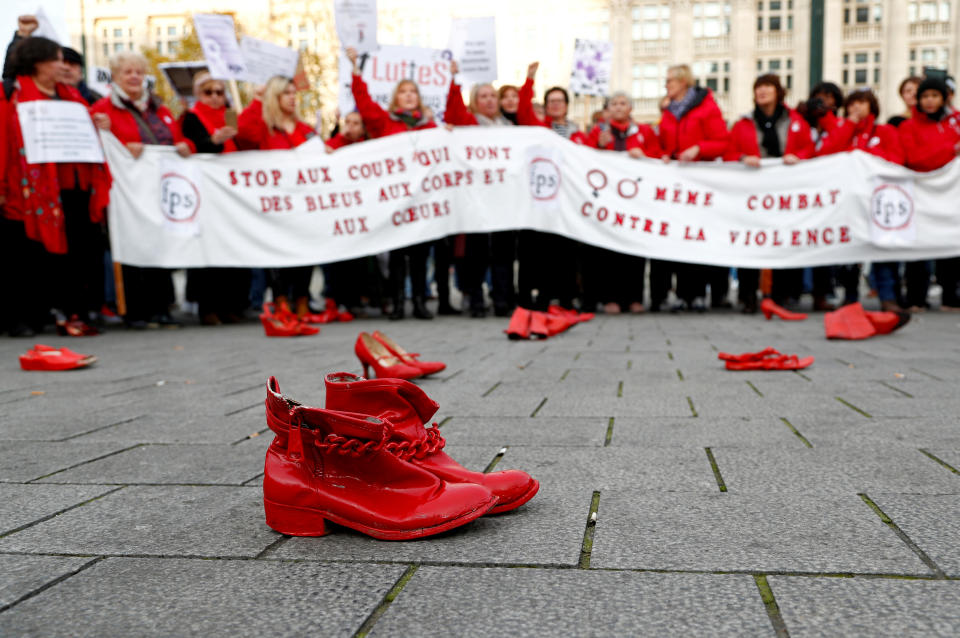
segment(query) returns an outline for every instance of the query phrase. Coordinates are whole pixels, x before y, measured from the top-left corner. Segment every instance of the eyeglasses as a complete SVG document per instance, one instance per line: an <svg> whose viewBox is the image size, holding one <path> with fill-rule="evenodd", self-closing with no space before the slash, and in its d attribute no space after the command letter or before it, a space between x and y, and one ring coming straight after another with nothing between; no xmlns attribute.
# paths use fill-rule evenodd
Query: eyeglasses
<svg viewBox="0 0 960 638"><path fill-rule="evenodd" d="M205 96L213 96L222 97L226 94L224 90L207 89L202 91Z"/></svg>

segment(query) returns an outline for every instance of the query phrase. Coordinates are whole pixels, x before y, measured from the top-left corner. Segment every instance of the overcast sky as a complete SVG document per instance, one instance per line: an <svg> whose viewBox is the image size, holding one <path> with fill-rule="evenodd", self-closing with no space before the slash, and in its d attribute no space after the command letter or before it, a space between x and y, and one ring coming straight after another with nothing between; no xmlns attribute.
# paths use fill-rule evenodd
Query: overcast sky
<svg viewBox="0 0 960 638"><path fill-rule="evenodd" d="M17 28L17 17L22 14L33 14L42 5L46 14L51 21L63 44L69 44L68 32L65 17L65 10L66 0L6 0L0 0L0 41L4 51Z"/></svg>

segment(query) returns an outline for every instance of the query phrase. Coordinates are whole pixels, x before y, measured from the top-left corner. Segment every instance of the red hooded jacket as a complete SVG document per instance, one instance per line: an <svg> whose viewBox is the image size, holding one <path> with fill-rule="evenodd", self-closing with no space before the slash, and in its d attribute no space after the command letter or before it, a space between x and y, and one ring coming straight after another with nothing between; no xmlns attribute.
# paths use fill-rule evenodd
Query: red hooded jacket
<svg viewBox="0 0 960 638"><path fill-rule="evenodd" d="M720 110L709 89L694 87L688 90L698 91L697 102L679 121L668 109L662 109L662 117L659 127L660 144L666 156L676 158L685 150L696 145L700 148L696 160L709 161L722 157L727 150L729 137L727 127Z"/></svg>
<svg viewBox="0 0 960 638"><path fill-rule="evenodd" d="M727 150L724 154L724 161L738 161L747 156L761 156L758 143L756 123L751 114L744 116L734 124L731 130L729 144ZM801 159L810 159L814 154L814 146L811 136L809 124L795 110L787 109L790 120L785 148L782 155L794 155Z"/></svg>
<svg viewBox="0 0 960 638"><path fill-rule="evenodd" d="M262 104L260 100L255 99L242 111L238 118L238 132L236 137L238 145L241 149L255 148L262 150L287 150L292 149L302 144L315 135L314 130L308 125L298 119L293 132L289 134L285 131L273 129L269 129L263 119Z"/></svg>
<svg viewBox="0 0 960 638"><path fill-rule="evenodd" d="M913 116L902 122L897 129L903 149L906 155L906 166L917 171L930 171L944 166L957 156L956 146L960 139L960 114L956 113L947 114L940 122L935 122L917 108L913 106Z"/></svg>
<svg viewBox="0 0 960 638"><path fill-rule="evenodd" d="M421 113L416 125L410 127L402 120L389 113L375 102L371 98L366 84L359 75L352 75L352 90L357 110L360 114L370 140L412 130L419 130L436 127L436 123L431 119L423 118Z"/></svg>
<svg viewBox="0 0 960 638"><path fill-rule="evenodd" d="M626 143L626 150L637 148L644 152L645 157L660 158L663 154L656 132L649 125L632 122L621 123L610 120L604 124L627 134ZM604 148L599 145L599 138L604 129L602 124L593 127L587 137L586 145L599 149L608 150L615 150L615 141L611 140Z"/></svg>
<svg viewBox="0 0 960 638"><path fill-rule="evenodd" d="M873 114L856 123L846 118L836 118L831 122L832 126L824 140L816 155L821 156L858 149L883 158L893 163L903 165L905 161L905 157L897 129L892 126L884 124L876 124Z"/></svg>
<svg viewBox="0 0 960 638"><path fill-rule="evenodd" d="M553 122L550 117L545 117L542 121L534 112L532 103L534 93L533 88L534 80L528 77L520 89L519 94L519 102L517 114L517 124L525 126L542 126L553 130ZM587 136L578 130L570 135L569 139L578 144L587 144Z"/></svg>

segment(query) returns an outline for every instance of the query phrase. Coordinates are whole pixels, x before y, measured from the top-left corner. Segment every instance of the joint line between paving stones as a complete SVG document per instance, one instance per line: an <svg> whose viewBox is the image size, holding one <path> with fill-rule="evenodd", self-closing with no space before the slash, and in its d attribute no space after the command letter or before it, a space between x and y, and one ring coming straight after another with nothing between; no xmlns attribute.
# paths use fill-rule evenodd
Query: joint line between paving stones
<svg viewBox="0 0 960 638"><path fill-rule="evenodd" d="M614 428L615 417L611 416L609 419L604 442L603 446L608 447L612 440Z"/></svg>
<svg viewBox="0 0 960 638"><path fill-rule="evenodd" d="M758 588L769 619L778 638L789 638L789 633L772 590L769 585L766 575L762 574L754 574L754 581Z"/></svg>
<svg viewBox="0 0 960 638"><path fill-rule="evenodd" d="M241 486L246 486L251 483L264 476L264 472L260 472L252 478L241 483Z"/></svg>
<svg viewBox="0 0 960 638"><path fill-rule="evenodd" d="M763 393L750 381L748 380L744 382L759 396L762 397L764 396Z"/></svg>
<svg viewBox="0 0 960 638"><path fill-rule="evenodd" d="M914 368L910 368L910 370L918 373L928 377L934 380L942 382L944 381L944 379L918 369Z"/></svg>
<svg viewBox="0 0 960 638"><path fill-rule="evenodd" d="M797 370L793 370L792 372L798 376L809 382L812 382L812 379L801 372Z"/></svg>
<svg viewBox="0 0 960 638"><path fill-rule="evenodd" d="M672 352L668 351L667 352L667 356L670 361L674 360L674 356L673 356Z"/></svg>
<svg viewBox="0 0 960 638"><path fill-rule="evenodd" d="M263 401L259 401L252 405L248 406L235 410L225 413L224 416L232 416L251 409L264 406Z"/></svg>
<svg viewBox="0 0 960 638"><path fill-rule="evenodd" d="M53 587L63 581L91 567L106 558L102 556L98 556L80 566L80 567L58 577L27 593L8 604L0 606L0 613L4 612L18 604L36 596Z"/></svg>
<svg viewBox="0 0 960 638"><path fill-rule="evenodd" d="M561 376L559 380L560 382L564 381L570 372L571 371L568 367Z"/></svg>
<svg viewBox="0 0 960 638"><path fill-rule="evenodd" d="M292 537L289 536L281 535L276 540L271 543L255 556L253 560L261 560L287 541Z"/></svg>
<svg viewBox="0 0 960 638"><path fill-rule="evenodd" d="M912 394L894 386L893 386L886 382L880 381L879 383L884 386L900 394L909 398L915 398Z"/></svg>
<svg viewBox="0 0 960 638"><path fill-rule="evenodd" d="M24 483L30 484L35 482L84 465L90 463L104 459L127 451L146 446L146 444L140 443L125 448L83 461L27 481Z"/></svg>
<svg viewBox="0 0 960 638"><path fill-rule="evenodd" d="M105 394L101 395L101 398L107 398L133 392L137 392L141 390L159 387L156 382L155 382L148 385L138 386Z"/></svg>
<svg viewBox="0 0 960 638"><path fill-rule="evenodd" d="M547 401L547 397L546 397L542 399L542 400L539 404L531 414L530 416L531 418L536 417L537 414L543 406Z"/></svg>
<svg viewBox="0 0 960 638"><path fill-rule="evenodd" d="M632 368L632 359L626 361L626 369L629 370Z"/></svg>
<svg viewBox="0 0 960 638"><path fill-rule="evenodd" d="M446 416L438 423L436 427L441 428L446 425L449 421L451 421L453 417L451 416Z"/></svg>
<svg viewBox="0 0 960 638"><path fill-rule="evenodd" d="M124 488L126 486L119 486L100 495L73 505L37 519L3 533L0 533L0 539L1 539L48 520L67 512L85 505L110 495Z"/></svg>
<svg viewBox="0 0 960 638"><path fill-rule="evenodd" d="M806 437L802 435L796 427L785 417L780 417L781 421L809 448L813 448L812 444Z"/></svg>
<svg viewBox="0 0 960 638"><path fill-rule="evenodd" d="M727 493L727 488L714 455L710 447L704 448L720 492Z"/></svg>
<svg viewBox="0 0 960 638"><path fill-rule="evenodd" d="M264 434L270 430L270 427L265 428L250 434L236 441L231 442L230 445L233 446L240 444L251 439L256 438Z"/></svg>
<svg viewBox="0 0 960 638"><path fill-rule="evenodd" d="M852 404L841 397L837 396L835 399L849 408L859 413L867 418L873 418L872 415Z"/></svg>
<svg viewBox="0 0 960 638"><path fill-rule="evenodd" d="M441 380L441 382L445 383L450 380L454 378L464 371L462 370L464 369L460 369L455 372L449 376Z"/></svg>
<svg viewBox="0 0 960 638"><path fill-rule="evenodd" d="M947 469L952 472L956 474L960 474L960 470L959 470L928 451L923 449L919 449L920 452L929 458Z"/></svg>
<svg viewBox="0 0 960 638"><path fill-rule="evenodd" d="M55 440L58 442L63 442L90 434L113 427L130 423L144 417L146 415L139 415L134 417L111 423L103 426L99 426L95 428L79 433L73 434L69 436Z"/></svg>
<svg viewBox="0 0 960 638"><path fill-rule="evenodd" d="M698 413L694 405L694 403L691 397L687 396L686 398L693 417L698 419Z"/></svg>
<svg viewBox="0 0 960 638"><path fill-rule="evenodd" d="M578 569L589 569L597 519L600 497L600 491L594 491L592 495L590 507L584 533L578 565Z"/></svg>
<svg viewBox="0 0 960 638"><path fill-rule="evenodd" d="M480 396L484 398L488 396L492 393L500 386L502 382L498 381Z"/></svg>
<svg viewBox="0 0 960 638"><path fill-rule="evenodd" d="M248 392L252 390L259 389L263 387L263 383L257 383L257 384L229 392L220 396L223 398L243 393L244 392Z"/></svg>
<svg viewBox="0 0 960 638"><path fill-rule="evenodd" d="M898 526L866 493L859 493L858 495L864 502L868 506L877 514L881 521L889 527L917 556L927 567L933 571L938 579L947 579L946 573L905 533Z"/></svg>
<svg viewBox="0 0 960 638"><path fill-rule="evenodd" d="M678 368L677 370L676 368L676 373L680 381L685 381L684 375L683 375L682 371Z"/></svg>
<svg viewBox="0 0 960 638"><path fill-rule="evenodd" d="M353 638L363 638L367 636L374 627L377 622L383 615L413 577L420 565L418 563L410 564L391 589L386 594L380 604L376 607L353 635Z"/></svg>
<svg viewBox="0 0 960 638"><path fill-rule="evenodd" d="M623 396L623 387L624 383L622 380L618 382L617 394L617 398L622 398Z"/></svg>
<svg viewBox="0 0 960 638"><path fill-rule="evenodd" d="M509 446L503 446L498 452L488 465L487 465L483 471L484 474L491 472L498 464L504 456L507 451Z"/></svg>

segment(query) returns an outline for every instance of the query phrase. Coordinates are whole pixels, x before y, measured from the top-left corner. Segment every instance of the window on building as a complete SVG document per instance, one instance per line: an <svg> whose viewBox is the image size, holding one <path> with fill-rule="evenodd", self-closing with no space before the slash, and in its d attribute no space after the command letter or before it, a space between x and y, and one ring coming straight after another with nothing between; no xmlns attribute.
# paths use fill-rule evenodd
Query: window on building
<svg viewBox="0 0 960 638"><path fill-rule="evenodd" d="M115 42L113 48L114 52L120 52L124 51L124 43L120 42Z"/></svg>
<svg viewBox="0 0 960 638"><path fill-rule="evenodd" d="M693 63L692 70L695 78L701 86L705 86L715 92L720 93L725 93L729 91L730 62L726 61L722 62L718 61L699 61Z"/></svg>
<svg viewBox="0 0 960 638"><path fill-rule="evenodd" d="M299 49L300 51L304 51L307 49L308 45L308 41L306 40L300 40L299 43Z"/></svg>
<svg viewBox="0 0 960 638"><path fill-rule="evenodd" d="M113 37L116 38L122 38L123 36L123 29L121 28L115 28L113 31Z"/></svg>
<svg viewBox="0 0 960 638"><path fill-rule="evenodd" d="M908 18L910 22L949 22L950 18L950 2L945 0L921 0L908 2Z"/></svg>
<svg viewBox="0 0 960 638"><path fill-rule="evenodd" d="M767 31L776 32L793 29L793 5L792 1L785 2L782 0L772 0L768 2L758 2L758 31Z"/></svg>
<svg viewBox="0 0 960 638"><path fill-rule="evenodd" d="M104 43L103 46L103 56L105 57L109 57L110 53L108 44Z"/></svg>
<svg viewBox="0 0 960 638"><path fill-rule="evenodd" d="M693 34L694 38L707 37L718 37L729 34L730 28L731 2L711 1L709 2L694 2L693 7Z"/></svg>
<svg viewBox="0 0 960 638"><path fill-rule="evenodd" d="M670 38L670 6L665 3L657 3L634 7L631 14L632 20L632 39L637 40L665 40Z"/></svg>
<svg viewBox="0 0 960 638"><path fill-rule="evenodd" d="M162 54L163 52L163 42L161 41L157 41L156 44L156 49L158 54Z"/></svg>
<svg viewBox="0 0 960 638"><path fill-rule="evenodd" d="M843 83L845 91L870 85L877 85L881 76L880 71L881 52L877 50L872 51L855 51L851 53L843 53Z"/></svg>
<svg viewBox="0 0 960 638"><path fill-rule="evenodd" d="M867 24L871 22L878 23L882 21L882 12L883 0L844 0L844 23L849 25L852 24Z"/></svg>
<svg viewBox="0 0 960 638"><path fill-rule="evenodd" d="M167 35L170 36L176 36L177 34L177 27L175 26L171 26L167 27Z"/></svg>

